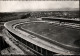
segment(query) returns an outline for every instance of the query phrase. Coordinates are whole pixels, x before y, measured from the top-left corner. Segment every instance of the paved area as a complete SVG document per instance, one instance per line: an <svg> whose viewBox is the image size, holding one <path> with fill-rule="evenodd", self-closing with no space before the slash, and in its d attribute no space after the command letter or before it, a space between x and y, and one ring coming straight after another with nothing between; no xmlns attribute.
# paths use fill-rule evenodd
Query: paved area
<svg viewBox="0 0 80 56"><path fill-rule="evenodd" d="M2 55L19 55L20 54L21 56L20 52L15 49L11 47L7 47L9 48L6 48L3 50L1 52Z"/></svg>

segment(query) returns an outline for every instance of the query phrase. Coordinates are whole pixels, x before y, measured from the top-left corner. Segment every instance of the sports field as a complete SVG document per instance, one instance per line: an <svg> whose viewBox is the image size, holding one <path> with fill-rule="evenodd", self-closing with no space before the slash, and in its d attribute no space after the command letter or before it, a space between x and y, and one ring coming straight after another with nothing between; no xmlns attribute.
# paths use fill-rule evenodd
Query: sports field
<svg viewBox="0 0 80 56"><path fill-rule="evenodd" d="M80 38L80 29L73 28L62 25L52 23L44 22L30 22L32 23L28 23L20 24L18 27L18 29L20 29L24 31L28 31L27 30L35 33L47 38L48 39L52 41L55 41L64 45L66 45L72 47L79 47L80 45L79 44L75 44L79 42Z"/></svg>

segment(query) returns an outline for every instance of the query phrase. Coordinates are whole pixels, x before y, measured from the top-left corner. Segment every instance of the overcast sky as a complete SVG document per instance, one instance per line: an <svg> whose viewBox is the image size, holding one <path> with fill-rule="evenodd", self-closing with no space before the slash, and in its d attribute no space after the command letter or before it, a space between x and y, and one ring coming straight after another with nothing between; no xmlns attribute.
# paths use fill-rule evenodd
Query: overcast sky
<svg viewBox="0 0 80 56"><path fill-rule="evenodd" d="M32 11L45 10L53 9L64 8L79 8L79 1L0 1L0 12L15 12L19 11L17 12L25 10L28 11Z"/></svg>

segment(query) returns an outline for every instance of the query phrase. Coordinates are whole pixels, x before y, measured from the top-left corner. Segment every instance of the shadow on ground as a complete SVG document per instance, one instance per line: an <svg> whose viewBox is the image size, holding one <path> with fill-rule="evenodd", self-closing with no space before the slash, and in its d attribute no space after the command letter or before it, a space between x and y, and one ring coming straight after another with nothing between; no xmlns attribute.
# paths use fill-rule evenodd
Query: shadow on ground
<svg viewBox="0 0 80 56"><path fill-rule="evenodd" d="M10 46L4 41L4 40L2 36L0 36L0 50L2 50L8 47Z"/></svg>
<svg viewBox="0 0 80 56"><path fill-rule="evenodd" d="M0 51L10 46L5 42L5 40L3 38L2 31L4 28L4 26L0 26Z"/></svg>

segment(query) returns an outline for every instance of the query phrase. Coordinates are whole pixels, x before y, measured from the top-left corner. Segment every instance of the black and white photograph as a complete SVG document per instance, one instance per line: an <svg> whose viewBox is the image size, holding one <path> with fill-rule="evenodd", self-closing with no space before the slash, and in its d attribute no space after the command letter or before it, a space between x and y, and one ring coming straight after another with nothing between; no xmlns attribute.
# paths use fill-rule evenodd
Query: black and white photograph
<svg viewBox="0 0 80 56"><path fill-rule="evenodd" d="M63 55L80 55L80 20L79 11L80 13L79 6L79 0L0 0L0 56L3 55L22 55L39 56L46 56Z"/></svg>

